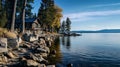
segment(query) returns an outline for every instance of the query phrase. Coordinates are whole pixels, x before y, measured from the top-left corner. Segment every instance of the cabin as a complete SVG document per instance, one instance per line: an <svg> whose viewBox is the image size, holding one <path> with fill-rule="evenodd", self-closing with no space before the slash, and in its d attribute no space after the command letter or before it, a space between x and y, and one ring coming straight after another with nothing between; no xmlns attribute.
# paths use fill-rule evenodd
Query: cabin
<svg viewBox="0 0 120 67"><path fill-rule="evenodd" d="M39 20L35 18L27 18L27 19L25 19L25 28L26 30L32 30L33 26L32 26L34 23L39 23ZM16 20L15 27L16 29L22 29L22 21L21 20ZM41 27L41 26L38 26ZM39 25L40 25L40 24Z"/></svg>

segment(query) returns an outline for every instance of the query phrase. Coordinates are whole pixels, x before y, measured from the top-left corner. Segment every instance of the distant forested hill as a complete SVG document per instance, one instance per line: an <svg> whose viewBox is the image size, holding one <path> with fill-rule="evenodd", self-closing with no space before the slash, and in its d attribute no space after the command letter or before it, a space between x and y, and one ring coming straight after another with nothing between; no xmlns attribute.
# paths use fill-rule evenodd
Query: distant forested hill
<svg viewBox="0 0 120 67"><path fill-rule="evenodd" d="M104 30L92 31L73 31L71 32L82 33L120 33L120 29L102 29Z"/></svg>

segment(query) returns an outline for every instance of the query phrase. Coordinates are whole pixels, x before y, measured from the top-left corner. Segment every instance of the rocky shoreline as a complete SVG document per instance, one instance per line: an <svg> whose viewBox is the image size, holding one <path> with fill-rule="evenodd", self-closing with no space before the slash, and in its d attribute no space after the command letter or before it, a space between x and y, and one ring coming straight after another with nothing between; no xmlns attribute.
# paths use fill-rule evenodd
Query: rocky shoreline
<svg viewBox="0 0 120 67"><path fill-rule="evenodd" d="M7 67L16 67L14 66L21 67L55 67L55 63L54 65L49 65L50 62L48 61L47 57L50 55L55 55L56 51L54 50L51 51L49 48L53 45L54 40L60 35L57 34L48 34L43 36L39 36L38 35L37 40L31 41L24 41L18 45L13 45L12 48L8 43L7 45L8 49L7 47L7 51L0 52L0 66ZM14 49L13 47L14 46Z"/></svg>

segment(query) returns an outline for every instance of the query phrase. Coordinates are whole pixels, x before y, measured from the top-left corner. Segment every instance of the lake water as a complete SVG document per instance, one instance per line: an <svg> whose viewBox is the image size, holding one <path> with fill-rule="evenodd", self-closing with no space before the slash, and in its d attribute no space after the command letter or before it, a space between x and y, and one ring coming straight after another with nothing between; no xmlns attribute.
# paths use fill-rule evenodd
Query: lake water
<svg viewBox="0 0 120 67"><path fill-rule="evenodd" d="M72 37L59 37L60 41L56 42L58 43L58 47L57 45L56 49L58 53L57 56L59 58L53 58L55 59L59 61L61 61L57 63L57 67L66 67L67 64L72 63L73 65L73 67L120 67L120 33L83 33L82 36Z"/></svg>

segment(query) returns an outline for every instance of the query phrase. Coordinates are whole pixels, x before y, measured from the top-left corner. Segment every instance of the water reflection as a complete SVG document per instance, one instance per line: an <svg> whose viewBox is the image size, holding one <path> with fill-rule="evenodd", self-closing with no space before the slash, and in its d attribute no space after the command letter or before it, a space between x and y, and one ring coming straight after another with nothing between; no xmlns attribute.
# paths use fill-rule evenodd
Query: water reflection
<svg viewBox="0 0 120 67"><path fill-rule="evenodd" d="M73 67L120 67L120 40L119 42L120 38L120 34L84 34L83 36L75 37L71 37L67 36L58 38L55 40L55 42L51 48L51 50L56 50L56 56L51 56L49 62L52 62L49 64L56 64L57 66L58 67L66 67L67 64L72 63L73 65Z"/></svg>
<svg viewBox="0 0 120 67"><path fill-rule="evenodd" d="M49 55L48 59L50 63L48 64L54 64L61 63L62 53L61 55L60 46L60 39L58 38L56 38L54 42L50 48L51 51L55 50L56 52L56 54L54 55L50 54L50 57Z"/></svg>
<svg viewBox="0 0 120 67"><path fill-rule="evenodd" d="M65 45L65 38L66 37L62 36L62 45Z"/></svg>
<svg viewBox="0 0 120 67"><path fill-rule="evenodd" d="M69 50L71 47L71 41L70 36L62 36L61 40L62 38L62 46L63 44L66 48L67 49Z"/></svg>
<svg viewBox="0 0 120 67"><path fill-rule="evenodd" d="M120 67L120 40L119 42L120 38L120 33L118 34L113 33L113 34L108 33L104 34L100 33L94 34L94 33L92 34L84 34L83 36L75 37L60 37L61 41L61 45L59 46L61 46L62 58L62 64L58 67L66 67L65 65L69 64L70 63L74 64L73 65L73 67Z"/></svg>

